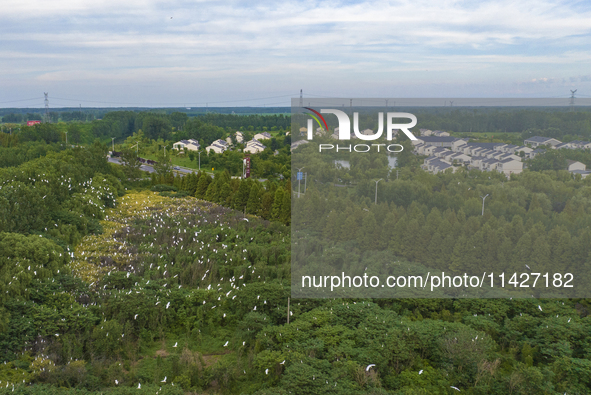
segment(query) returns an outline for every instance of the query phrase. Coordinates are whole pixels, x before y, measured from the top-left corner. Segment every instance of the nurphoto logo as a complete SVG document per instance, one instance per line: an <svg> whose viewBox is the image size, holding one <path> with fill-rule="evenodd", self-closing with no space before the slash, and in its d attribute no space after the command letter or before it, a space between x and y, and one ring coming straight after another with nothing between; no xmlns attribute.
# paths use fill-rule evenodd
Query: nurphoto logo
<svg viewBox="0 0 591 395"><path fill-rule="evenodd" d="M312 140L314 135L313 130L313 119L315 120L321 129L328 131L328 126L326 121L322 114L332 114L336 116L338 121L338 134L335 128L335 135L338 135L338 140L351 140L351 124L349 116L344 111L333 109L321 109L320 112L308 107L303 107L314 114L308 114L313 118L307 120L307 139ZM387 112L386 117L386 139L390 142L400 129L410 140L418 140L409 129L417 125L417 117L410 113ZM340 146L332 144L319 144L319 152L336 149L336 152L343 151L367 152L371 150L371 147L376 147L379 153L381 147L386 147L387 151L392 153L401 152L404 148L399 144L370 144L361 144ZM365 141L373 141L381 138L384 130L384 112L378 112L378 130L373 134L364 134L359 129L359 112L353 112L353 130L355 138ZM409 119L410 123L395 123L394 119Z"/></svg>

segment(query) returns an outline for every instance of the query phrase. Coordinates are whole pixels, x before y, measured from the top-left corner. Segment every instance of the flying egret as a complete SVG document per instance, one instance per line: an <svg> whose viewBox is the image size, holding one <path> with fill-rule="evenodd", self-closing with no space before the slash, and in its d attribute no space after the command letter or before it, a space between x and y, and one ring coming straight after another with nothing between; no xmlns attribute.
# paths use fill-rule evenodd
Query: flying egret
<svg viewBox="0 0 591 395"><path fill-rule="evenodd" d="M368 366L367 364L366 371L366 372L373 367L377 365L373 364L369 364Z"/></svg>

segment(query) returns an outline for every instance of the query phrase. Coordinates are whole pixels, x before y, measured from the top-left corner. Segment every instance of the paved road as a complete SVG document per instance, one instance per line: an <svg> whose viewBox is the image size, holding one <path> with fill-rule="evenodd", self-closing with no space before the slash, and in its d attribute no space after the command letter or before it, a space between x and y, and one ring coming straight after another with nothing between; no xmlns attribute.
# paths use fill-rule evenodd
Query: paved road
<svg viewBox="0 0 591 395"><path fill-rule="evenodd" d="M178 170L174 170L172 171L182 176L195 172L195 174L198 170L189 169L185 168L181 168ZM154 173L155 169L150 165L144 164L140 166L140 170L145 171L149 173ZM120 159L116 157L108 157L108 161L111 163L122 165L122 163ZM267 179L259 179L258 182L263 182L267 181ZM213 179L213 173L207 172L205 173L209 174ZM235 175L234 177L231 178L235 178Z"/></svg>
<svg viewBox="0 0 591 395"><path fill-rule="evenodd" d="M195 172L195 174L198 170L187 169L185 168L181 168L177 170L173 170L173 171L182 176ZM140 170L145 171L149 173L154 173L155 169L151 165L143 164L140 166ZM122 165L122 161L119 158L115 157L109 157L108 160L111 163Z"/></svg>
<svg viewBox="0 0 591 395"><path fill-rule="evenodd" d="M140 168L140 170L145 171L151 173L155 172L155 170L152 166L148 165L141 165ZM117 164L121 165L122 164L120 159L118 158L111 157L107 160L111 163Z"/></svg>

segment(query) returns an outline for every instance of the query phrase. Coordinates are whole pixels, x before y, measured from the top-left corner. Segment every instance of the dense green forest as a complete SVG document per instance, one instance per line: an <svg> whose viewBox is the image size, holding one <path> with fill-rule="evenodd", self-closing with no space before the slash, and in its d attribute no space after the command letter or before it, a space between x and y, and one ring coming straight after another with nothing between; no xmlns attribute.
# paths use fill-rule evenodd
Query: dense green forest
<svg viewBox="0 0 591 395"><path fill-rule="evenodd" d="M284 180L255 181L232 178L230 172L176 176L167 168L151 175L129 173L134 167L111 164L105 159L109 146L97 142L83 147L64 147L61 137L42 127L32 127L23 138L0 134L0 393L111 394L131 393L194 394L453 394L585 394L591 392L590 307L587 299L290 299L292 228L315 233L337 250L336 258L354 254L359 239L405 262L435 265L451 261L459 271L478 261L513 268L524 264L580 266L589 262L591 181L577 179L550 164L566 158L539 160L539 171L530 170L508 180L495 173L468 172L430 175L417 168L414 156L398 156L398 169L390 169L386 156L350 159L350 168L333 165L337 155L324 162L308 159L308 188L300 199L292 198L293 175L288 171ZM374 204L375 183L354 181L363 178L385 178L378 188L378 205ZM338 204L330 208L321 197L328 193ZM480 195L489 193L483 217ZM117 126L130 137L136 129L131 127ZM306 159L309 144L295 160ZM143 119L142 128L154 121Z"/></svg>

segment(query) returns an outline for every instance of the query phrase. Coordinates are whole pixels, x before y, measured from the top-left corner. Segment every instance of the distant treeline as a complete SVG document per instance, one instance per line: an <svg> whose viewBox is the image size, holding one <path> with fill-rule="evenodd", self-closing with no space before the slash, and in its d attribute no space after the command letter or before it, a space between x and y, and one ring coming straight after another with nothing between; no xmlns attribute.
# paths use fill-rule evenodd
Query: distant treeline
<svg viewBox="0 0 591 395"><path fill-rule="evenodd" d="M269 130L274 130L279 129L284 130L290 128L291 121L291 117L282 114L276 115L239 115L227 114L207 113L209 114L200 115L199 119L206 123L225 128L230 128L239 130L246 125L251 126L256 130L261 130L266 127Z"/></svg>
<svg viewBox="0 0 591 395"><path fill-rule="evenodd" d="M553 137L560 138L565 135L591 136L591 112L587 111L568 112L556 110L545 111L530 109L511 111L500 109L493 111L487 111L467 109L459 109L443 113L434 113L430 111L417 111L415 114L418 120L417 128L423 128L437 130L453 131L459 133L479 132L484 133L500 132L509 133L521 133L526 130L531 129L547 130Z"/></svg>

